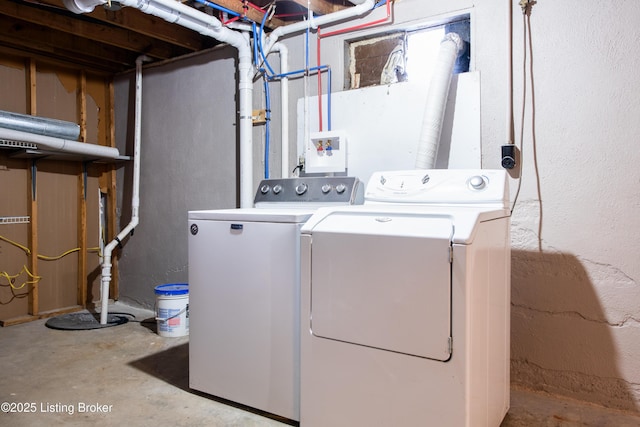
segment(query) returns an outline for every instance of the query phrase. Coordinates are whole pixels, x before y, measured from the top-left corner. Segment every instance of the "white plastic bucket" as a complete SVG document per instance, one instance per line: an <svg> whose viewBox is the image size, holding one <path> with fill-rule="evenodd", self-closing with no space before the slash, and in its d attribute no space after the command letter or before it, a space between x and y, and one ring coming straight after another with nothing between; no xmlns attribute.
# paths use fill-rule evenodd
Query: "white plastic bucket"
<svg viewBox="0 0 640 427"><path fill-rule="evenodd" d="M188 335L189 331L189 305L188 284L163 284L155 287L156 301L156 310L157 332L160 336L167 337L179 337Z"/></svg>

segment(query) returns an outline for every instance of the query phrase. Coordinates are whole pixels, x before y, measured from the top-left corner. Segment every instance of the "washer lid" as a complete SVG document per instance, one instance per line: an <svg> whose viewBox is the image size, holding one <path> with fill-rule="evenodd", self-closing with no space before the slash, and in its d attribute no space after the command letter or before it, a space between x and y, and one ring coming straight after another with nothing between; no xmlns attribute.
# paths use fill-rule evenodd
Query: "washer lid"
<svg viewBox="0 0 640 427"><path fill-rule="evenodd" d="M316 210L316 208L267 208L263 209L251 208L243 208L239 209L204 210L194 211L189 211L189 220L205 220L228 221L263 222L278 223L303 223L307 221Z"/></svg>

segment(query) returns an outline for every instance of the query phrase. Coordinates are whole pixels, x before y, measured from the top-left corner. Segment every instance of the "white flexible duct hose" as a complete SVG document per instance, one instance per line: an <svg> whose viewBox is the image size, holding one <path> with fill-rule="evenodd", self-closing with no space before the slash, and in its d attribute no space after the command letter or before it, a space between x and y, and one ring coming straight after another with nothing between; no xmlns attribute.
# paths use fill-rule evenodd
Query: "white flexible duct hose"
<svg viewBox="0 0 640 427"><path fill-rule="evenodd" d="M458 53L462 46L462 41L459 35L455 33L448 33L441 43L439 52L427 95L426 107L422 125L422 129L417 151L415 169L430 169L434 167L439 143L452 73Z"/></svg>

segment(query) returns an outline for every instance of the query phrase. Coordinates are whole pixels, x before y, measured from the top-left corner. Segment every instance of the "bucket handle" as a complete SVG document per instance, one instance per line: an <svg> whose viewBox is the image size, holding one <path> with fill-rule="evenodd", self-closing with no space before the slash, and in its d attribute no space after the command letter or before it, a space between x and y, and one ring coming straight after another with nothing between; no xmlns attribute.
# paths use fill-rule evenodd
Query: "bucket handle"
<svg viewBox="0 0 640 427"><path fill-rule="evenodd" d="M156 314L155 320L163 322L165 322L169 320L179 316L185 312L188 308L188 304L186 307L181 310L177 313L172 316L165 318L158 317L158 309L157 307L155 308Z"/></svg>

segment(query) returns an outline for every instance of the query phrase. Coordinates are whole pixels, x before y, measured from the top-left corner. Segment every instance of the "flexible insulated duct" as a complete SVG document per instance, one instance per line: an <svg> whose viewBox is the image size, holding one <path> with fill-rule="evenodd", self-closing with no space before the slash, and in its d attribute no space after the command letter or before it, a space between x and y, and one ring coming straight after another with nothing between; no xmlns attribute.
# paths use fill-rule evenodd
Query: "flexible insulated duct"
<svg viewBox="0 0 640 427"><path fill-rule="evenodd" d="M80 126L76 123L59 120L27 115L4 111L0 111L0 127L36 134L71 140L77 140L80 134Z"/></svg>
<svg viewBox="0 0 640 427"><path fill-rule="evenodd" d="M432 169L435 165L441 133L444 116L453 69L459 51L463 43L459 35L455 33L448 33L442 41L427 95L427 98L420 139L418 144L415 169Z"/></svg>

